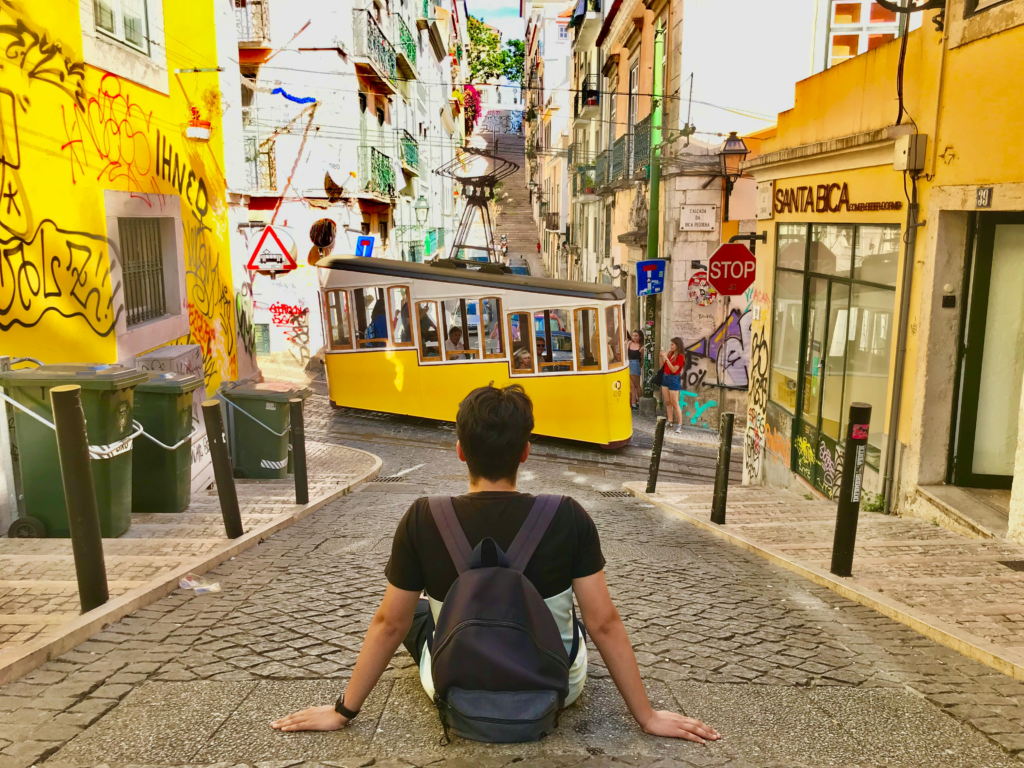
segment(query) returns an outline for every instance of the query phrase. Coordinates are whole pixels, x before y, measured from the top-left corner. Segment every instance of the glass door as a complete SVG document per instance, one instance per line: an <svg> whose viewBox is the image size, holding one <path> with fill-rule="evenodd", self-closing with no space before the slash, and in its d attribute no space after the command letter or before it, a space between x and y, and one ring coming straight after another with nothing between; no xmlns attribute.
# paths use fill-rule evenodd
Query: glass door
<svg viewBox="0 0 1024 768"><path fill-rule="evenodd" d="M961 382L955 441L952 478L955 485L990 488L1010 488L1012 484L1024 366L1024 301L1024 213L982 214L978 224L970 285L963 347L961 351Z"/></svg>

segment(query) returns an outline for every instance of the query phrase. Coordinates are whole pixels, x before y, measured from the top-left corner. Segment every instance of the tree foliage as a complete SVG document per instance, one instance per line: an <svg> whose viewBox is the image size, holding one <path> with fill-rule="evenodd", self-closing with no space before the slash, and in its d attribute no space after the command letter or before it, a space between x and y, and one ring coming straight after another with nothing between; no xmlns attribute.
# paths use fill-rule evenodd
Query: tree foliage
<svg viewBox="0 0 1024 768"><path fill-rule="evenodd" d="M525 51L524 40L511 40L506 42L505 49L502 53L503 59L503 70L502 74L512 83L521 85L523 80L524 73Z"/></svg>
<svg viewBox="0 0 1024 768"><path fill-rule="evenodd" d="M500 35L495 30L476 18L470 15L468 19L469 44L468 57L470 69L470 78L472 82L483 83L506 77L510 83L521 83L523 77L525 48L522 40L508 40L502 50Z"/></svg>

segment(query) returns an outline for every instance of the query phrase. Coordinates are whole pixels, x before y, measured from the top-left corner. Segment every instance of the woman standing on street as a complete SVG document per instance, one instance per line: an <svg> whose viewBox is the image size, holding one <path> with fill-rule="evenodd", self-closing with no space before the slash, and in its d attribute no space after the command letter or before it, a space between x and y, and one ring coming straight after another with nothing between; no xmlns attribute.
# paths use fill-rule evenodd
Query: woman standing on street
<svg viewBox="0 0 1024 768"><path fill-rule="evenodd" d="M660 357L662 364L662 391L669 427L675 422L677 432L682 432L682 415L679 401L681 390L681 375L685 366L685 358L684 345L680 337L675 337L671 340L668 355L664 350L660 350Z"/></svg>
<svg viewBox="0 0 1024 768"><path fill-rule="evenodd" d="M642 331L638 329L632 332L631 339L627 349L627 355L629 363L630 387L630 395L631 407L633 411L639 411L639 402L642 391L641 379L642 371L642 361L644 341L644 336Z"/></svg>

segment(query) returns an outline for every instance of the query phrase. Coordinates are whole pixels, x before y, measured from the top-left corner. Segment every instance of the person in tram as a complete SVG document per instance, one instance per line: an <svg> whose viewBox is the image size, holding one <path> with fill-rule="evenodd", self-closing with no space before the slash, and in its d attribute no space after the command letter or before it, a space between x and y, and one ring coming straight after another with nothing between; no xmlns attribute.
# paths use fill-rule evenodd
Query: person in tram
<svg viewBox="0 0 1024 768"><path fill-rule="evenodd" d="M378 298L375 302L371 314L371 321L370 325L367 329L367 338L372 339L381 339L384 341L376 341L366 345L370 347L382 347L386 346L387 332L387 319L385 302L383 298Z"/></svg>
<svg viewBox="0 0 1024 768"><path fill-rule="evenodd" d="M468 355L451 353L465 350L465 344L461 341L462 331L459 327L450 329L448 337L445 342L446 358L452 360L466 359Z"/></svg>
<svg viewBox="0 0 1024 768"><path fill-rule="evenodd" d="M407 300L403 300L399 312L399 318L400 324L398 334L398 342L403 343L407 343L411 341L410 313L409 304Z"/></svg>
<svg viewBox="0 0 1024 768"><path fill-rule="evenodd" d="M522 346L515 350L513 355L514 365L514 370L519 371L528 371L532 372L533 368L532 357L528 347Z"/></svg>
<svg viewBox="0 0 1024 768"><path fill-rule="evenodd" d="M421 338L424 349L424 357L438 357L440 354L437 344L438 338L436 324L429 314L428 309L426 304L420 304L418 313L419 319L419 325Z"/></svg>

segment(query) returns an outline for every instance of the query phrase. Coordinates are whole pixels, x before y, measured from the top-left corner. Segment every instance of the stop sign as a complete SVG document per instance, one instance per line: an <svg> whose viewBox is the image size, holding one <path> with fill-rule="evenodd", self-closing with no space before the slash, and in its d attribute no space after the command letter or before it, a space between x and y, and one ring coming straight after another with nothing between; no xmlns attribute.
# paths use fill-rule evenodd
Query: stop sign
<svg viewBox="0 0 1024 768"><path fill-rule="evenodd" d="M709 261L708 275L709 281L719 294L729 296L742 294L753 284L756 273L756 264L755 257L743 243L729 243L721 245L711 257Z"/></svg>

